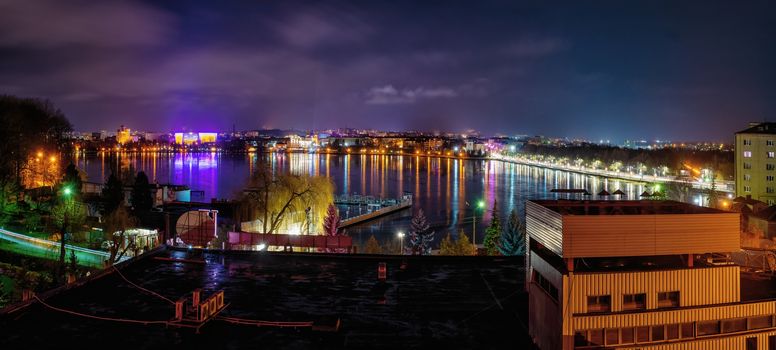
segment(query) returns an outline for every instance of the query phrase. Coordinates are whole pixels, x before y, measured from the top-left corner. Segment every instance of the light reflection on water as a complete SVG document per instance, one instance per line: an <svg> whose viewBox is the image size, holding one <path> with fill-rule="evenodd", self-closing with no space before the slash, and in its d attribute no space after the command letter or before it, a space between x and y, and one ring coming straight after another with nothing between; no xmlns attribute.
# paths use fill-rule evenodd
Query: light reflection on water
<svg viewBox="0 0 776 350"><path fill-rule="evenodd" d="M261 154L229 155L212 153L184 154L146 154L102 155L76 158L77 165L88 173L88 181L103 182L110 173L111 164L118 164L122 170L132 167L146 172L151 182L189 185L192 190L205 192L202 201L209 202L211 198L234 198L241 190L261 157L265 157L273 171L326 176L334 181L336 194L356 193L375 196L396 198L409 191L414 197L413 209L423 208L437 234L436 245L448 231L456 235L462 230L470 236L472 228L472 209L467 202L473 205L480 200L486 201L486 210L476 212L477 241L482 242L486 225L490 220L494 201L503 219L513 207L522 212L526 199L574 198L573 195L550 193L552 188L583 188L594 194L605 188L610 193L620 189L627 193L626 199L637 199L646 188L643 184L496 161L358 154L348 155L306 154ZM396 232L409 230L410 211L404 211L347 229L347 233L363 243L373 234L381 241L396 240Z"/></svg>

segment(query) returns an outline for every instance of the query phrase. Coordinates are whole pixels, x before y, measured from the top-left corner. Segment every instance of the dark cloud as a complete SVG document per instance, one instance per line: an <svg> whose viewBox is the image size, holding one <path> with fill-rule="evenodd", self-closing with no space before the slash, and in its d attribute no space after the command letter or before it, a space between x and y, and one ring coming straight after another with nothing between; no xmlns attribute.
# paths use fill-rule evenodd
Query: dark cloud
<svg viewBox="0 0 776 350"><path fill-rule="evenodd" d="M49 98L65 111L79 130L113 129L122 123L136 129L219 128L287 127L291 128L366 127L396 129L481 130L487 133L522 133L612 139L629 137L726 140L749 120L761 120L775 113L776 70L771 63L776 56L773 4L763 3L704 2L702 7L666 2L611 2L555 4L492 1L461 3L400 1L386 2L304 2L112 1L0 0L0 93Z"/></svg>

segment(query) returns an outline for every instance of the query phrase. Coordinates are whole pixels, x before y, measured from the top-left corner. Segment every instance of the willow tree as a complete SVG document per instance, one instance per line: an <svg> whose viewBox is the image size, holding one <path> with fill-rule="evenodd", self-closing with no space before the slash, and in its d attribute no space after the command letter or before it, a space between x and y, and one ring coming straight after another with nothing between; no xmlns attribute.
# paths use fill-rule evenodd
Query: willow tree
<svg viewBox="0 0 776 350"><path fill-rule="evenodd" d="M267 165L257 167L259 168L250 178L242 199L243 207L243 213L249 220L259 220L260 233L276 233L285 226L295 223L299 223L301 233L320 232L322 222L329 204L333 202L333 184L327 177L289 174L275 174Z"/></svg>

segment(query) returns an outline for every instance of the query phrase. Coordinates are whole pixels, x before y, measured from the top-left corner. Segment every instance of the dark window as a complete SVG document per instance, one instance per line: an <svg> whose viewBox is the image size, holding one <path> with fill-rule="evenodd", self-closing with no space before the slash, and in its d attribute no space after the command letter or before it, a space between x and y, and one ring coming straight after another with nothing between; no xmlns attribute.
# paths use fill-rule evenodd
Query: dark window
<svg viewBox="0 0 776 350"><path fill-rule="evenodd" d="M743 168L746 169L751 169L752 166L751 163L748 163L744 162L743 164Z"/></svg>
<svg viewBox="0 0 776 350"><path fill-rule="evenodd" d="M775 168L774 164L769 164L771 163L767 164L766 165L766 170L774 170L776 167Z"/></svg>
<svg viewBox="0 0 776 350"><path fill-rule="evenodd" d="M746 350L757 350L758 346L758 342L756 337L750 337L746 339Z"/></svg>
<svg viewBox="0 0 776 350"><path fill-rule="evenodd" d="M605 333L606 339L606 345L618 345L619 343L619 329L606 329L606 335Z"/></svg>
<svg viewBox="0 0 776 350"><path fill-rule="evenodd" d="M558 289L552 284L542 275L534 270L534 282L542 289L549 294L550 297L557 302L558 300Z"/></svg>
<svg viewBox="0 0 776 350"><path fill-rule="evenodd" d="M630 344L634 343L634 328L623 328L620 330L621 342L623 344Z"/></svg>
<svg viewBox="0 0 776 350"><path fill-rule="evenodd" d="M662 308L679 307L680 305L679 300L679 294L678 290L673 292L662 292L658 293L658 308Z"/></svg>
<svg viewBox="0 0 776 350"><path fill-rule="evenodd" d="M772 316L768 315L764 316L753 317L749 318L749 329L755 329L768 328L773 327L773 320Z"/></svg>
<svg viewBox="0 0 776 350"><path fill-rule="evenodd" d="M627 294L623 296L623 310L642 310L646 309L646 294Z"/></svg>
<svg viewBox="0 0 776 350"><path fill-rule="evenodd" d="M650 333L650 328L648 327L638 327L636 328L636 332L637 342L640 343L649 342L650 340L649 331Z"/></svg>
<svg viewBox="0 0 776 350"><path fill-rule="evenodd" d="M578 347L584 346L588 345L586 333L588 333L585 331L577 331L579 332L575 332L574 339L574 345Z"/></svg>
<svg viewBox="0 0 776 350"><path fill-rule="evenodd" d="M665 335L664 326L662 325L658 325L656 326L652 326L652 336L651 340L654 341L661 341L665 340Z"/></svg>
<svg viewBox="0 0 776 350"><path fill-rule="evenodd" d="M776 336L769 336L768 339L768 350L776 350Z"/></svg>
<svg viewBox="0 0 776 350"><path fill-rule="evenodd" d="M705 321L703 322L698 322L697 331L697 335L699 336L719 334L720 332L720 321Z"/></svg>
<svg viewBox="0 0 776 350"><path fill-rule="evenodd" d="M666 339L668 340L672 340L679 339L679 324L669 324L671 325L666 325Z"/></svg>
<svg viewBox="0 0 776 350"><path fill-rule="evenodd" d="M695 330L694 323L689 322L691 323L685 323L681 324L681 338L693 338L695 335Z"/></svg>
<svg viewBox="0 0 776 350"><path fill-rule="evenodd" d="M587 299L588 308L588 312L592 313L599 312L609 312L611 309L611 299L610 295L603 295L601 296L588 296Z"/></svg>
<svg viewBox="0 0 776 350"><path fill-rule="evenodd" d="M744 317L739 319L730 319L722 321L722 332L725 333L739 332L747 330L747 321Z"/></svg>
<svg viewBox="0 0 776 350"><path fill-rule="evenodd" d="M596 330L590 330L589 332L589 336L588 341L589 345L604 345L604 334L603 329L598 329Z"/></svg>

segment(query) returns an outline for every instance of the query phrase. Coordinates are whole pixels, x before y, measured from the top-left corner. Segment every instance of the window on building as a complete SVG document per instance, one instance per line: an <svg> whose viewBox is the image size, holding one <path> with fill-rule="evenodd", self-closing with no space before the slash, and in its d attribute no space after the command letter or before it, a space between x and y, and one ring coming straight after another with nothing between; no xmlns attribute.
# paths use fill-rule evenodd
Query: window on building
<svg viewBox="0 0 776 350"><path fill-rule="evenodd" d="M741 332L747 330L747 319L743 318L737 319L728 319L722 321L722 332L725 333Z"/></svg>
<svg viewBox="0 0 776 350"><path fill-rule="evenodd" d="M558 289L546 278L538 272L534 270L534 283L546 292L547 292L552 299L557 302L558 300Z"/></svg>
<svg viewBox="0 0 776 350"><path fill-rule="evenodd" d="M766 145L769 146L774 146L774 140L766 140Z"/></svg>
<svg viewBox="0 0 776 350"><path fill-rule="evenodd" d="M632 328L624 328L620 329L620 336L621 344L630 344L634 343L634 328L630 327Z"/></svg>
<svg viewBox="0 0 776 350"><path fill-rule="evenodd" d="M604 334L603 329L598 329L596 330L590 330L588 336L588 345L604 345Z"/></svg>
<svg viewBox="0 0 776 350"><path fill-rule="evenodd" d="M766 165L766 170L772 171L772 170L776 169L776 165L775 167L774 164L769 163L767 164Z"/></svg>
<svg viewBox="0 0 776 350"><path fill-rule="evenodd" d="M753 317L749 318L749 324L748 329L755 329L768 328L773 327L773 317L770 315L761 316Z"/></svg>
<svg viewBox="0 0 776 350"><path fill-rule="evenodd" d="M678 324L669 324L671 325L666 325L666 339L668 340L672 340L679 339L679 337L680 329L679 331L680 325Z"/></svg>
<svg viewBox="0 0 776 350"><path fill-rule="evenodd" d="M752 168L751 163L744 162L743 165L743 169L750 169Z"/></svg>
<svg viewBox="0 0 776 350"><path fill-rule="evenodd" d="M751 179L751 174L744 174L743 176L743 180L746 181L750 181Z"/></svg>
<svg viewBox="0 0 776 350"><path fill-rule="evenodd" d="M618 345L620 344L619 337L619 329L614 328L616 329L606 329L605 333L605 337L606 345Z"/></svg>
<svg viewBox="0 0 776 350"><path fill-rule="evenodd" d="M776 205L776 201L771 199L770 199L766 200L767 207L768 206Z"/></svg>
<svg viewBox="0 0 776 350"><path fill-rule="evenodd" d="M623 310L642 310L646 309L646 294L641 293L639 294L627 294L623 296Z"/></svg>
<svg viewBox="0 0 776 350"><path fill-rule="evenodd" d="M767 158L772 158L776 157L776 152L770 151L768 152L767 153Z"/></svg>
<svg viewBox="0 0 776 350"><path fill-rule="evenodd" d="M651 326L652 330L652 334L651 340L654 341L661 341L665 340L665 330L663 325L662 325Z"/></svg>
<svg viewBox="0 0 776 350"><path fill-rule="evenodd" d="M743 145L751 145L751 140L744 139L743 141Z"/></svg>
<svg viewBox="0 0 776 350"><path fill-rule="evenodd" d="M751 158L752 156L752 152L750 151L743 151L743 157L746 158Z"/></svg>
<svg viewBox="0 0 776 350"><path fill-rule="evenodd" d="M774 193L774 188L772 187L766 187L766 193Z"/></svg>
<svg viewBox="0 0 776 350"><path fill-rule="evenodd" d="M658 293L658 308L662 308L679 307L680 305L679 300L679 291L674 291L672 292L662 292Z"/></svg>
<svg viewBox="0 0 776 350"><path fill-rule="evenodd" d="M746 339L746 350L757 350L758 346L757 347L758 344L757 337L750 337Z"/></svg>
<svg viewBox="0 0 776 350"><path fill-rule="evenodd" d="M690 322L689 323L685 323L681 324L680 329L681 334L680 335L681 338L694 338L695 336L695 327L694 323Z"/></svg>
<svg viewBox="0 0 776 350"><path fill-rule="evenodd" d="M766 181L772 182L773 180L774 182L774 176L772 175L767 175L766 177Z"/></svg>
<svg viewBox="0 0 776 350"><path fill-rule="evenodd" d="M588 312L611 312L611 295L603 295L601 296L587 296Z"/></svg>
<svg viewBox="0 0 776 350"><path fill-rule="evenodd" d="M650 327L636 327L636 340L638 343L642 343L649 342L650 340Z"/></svg>
<svg viewBox="0 0 776 350"><path fill-rule="evenodd" d="M744 186L744 192L751 192L751 187L749 186Z"/></svg>
<svg viewBox="0 0 776 350"><path fill-rule="evenodd" d="M710 335L720 334L720 321L704 321L702 322L698 322L697 331L697 336L701 336Z"/></svg>

